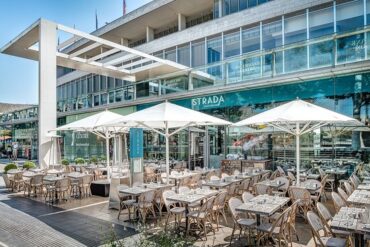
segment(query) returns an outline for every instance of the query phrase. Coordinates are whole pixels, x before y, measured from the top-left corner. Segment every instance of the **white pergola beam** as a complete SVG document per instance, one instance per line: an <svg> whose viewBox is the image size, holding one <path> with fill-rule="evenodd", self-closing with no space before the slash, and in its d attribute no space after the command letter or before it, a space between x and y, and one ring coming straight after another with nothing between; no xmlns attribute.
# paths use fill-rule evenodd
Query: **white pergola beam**
<svg viewBox="0 0 370 247"><path fill-rule="evenodd" d="M58 50L63 49L63 48L72 44L81 38L77 36L74 36L70 38L58 45L57 48Z"/></svg>
<svg viewBox="0 0 370 247"><path fill-rule="evenodd" d="M104 58L113 54L120 51L119 49L114 48L112 49L111 49L107 51L93 57L88 59L87 62L89 62L96 61L96 60Z"/></svg>
<svg viewBox="0 0 370 247"><path fill-rule="evenodd" d="M110 65L114 65L120 63L125 62L129 60L137 58L138 56L134 54L128 54L124 55L120 57L113 59L104 63L105 64Z"/></svg>
<svg viewBox="0 0 370 247"><path fill-rule="evenodd" d="M85 53L102 45L99 43L94 43L81 49L69 55L69 58L73 58Z"/></svg>
<svg viewBox="0 0 370 247"><path fill-rule="evenodd" d="M126 52L134 54L138 56L145 57L158 62L178 69L183 70L189 68L185 66L171 61L159 58L131 48L109 41L93 35L76 30L72 28L67 27L63 25L57 24L58 31L59 30L64 31L90 40L110 47L119 49Z"/></svg>
<svg viewBox="0 0 370 247"><path fill-rule="evenodd" d="M146 58L144 59L143 59L127 64L126 64L117 68L120 70L125 69L131 68L130 67L145 63L153 60Z"/></svg>

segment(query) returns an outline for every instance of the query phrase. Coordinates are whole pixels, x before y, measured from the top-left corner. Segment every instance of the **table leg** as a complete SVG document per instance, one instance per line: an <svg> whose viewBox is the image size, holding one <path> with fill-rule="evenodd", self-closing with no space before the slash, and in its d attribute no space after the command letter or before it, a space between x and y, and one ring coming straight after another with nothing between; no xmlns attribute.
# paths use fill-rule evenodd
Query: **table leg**
<svg viewBox="0 0 370 247"><path fill-rule="evenodd" d="M257 226L260 226L260 214L256 214L256 222Z"/></svg>
<svg viewBox="0 0 370 247"><path fill-rule="evenodd" d="M364 235L362 234L356 233L354 234L355 236L355 247L363 247L365 246Z"/></svg>
<svg viewBox="0 0 370 247"><path fill-rule="evenodd" d="M186 232L186 237L188 234L189 229L188 222L189 224L188 212L189 214L188 204L185 204L185 214L186 224L185 228Z"/></svg>

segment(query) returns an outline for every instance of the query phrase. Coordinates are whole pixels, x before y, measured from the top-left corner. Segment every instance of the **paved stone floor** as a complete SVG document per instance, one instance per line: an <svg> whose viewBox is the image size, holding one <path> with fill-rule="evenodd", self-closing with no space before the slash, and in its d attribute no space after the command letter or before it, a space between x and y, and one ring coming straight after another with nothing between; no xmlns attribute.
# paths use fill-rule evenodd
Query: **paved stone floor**
<svg viewBox="0 0 370 247"><path fill-rule="evenodd" d="M101 197L92 197L81 199L71 199L66 202L62 202L55 205L49 205L45 204L42 198L32 198L24 197L23 193L9 193L6 189L0 189L0 245L11 246L98 246L104 243L108 236L113 230L118 238L129 240L137 237L137 233L134 229L138 226L134 223L127 222L127 215L122 215L121 219L117 221L117 210L108 209L108 199ZM195 240L195 246L229 246L232 229L231 219L229 215L226 222L221 222L220 230L215 233L208 233L206 241L200 240ZM299 238L299 241L294 239L294 246L314 246L309 226L305 223L303 219L298 218L296 226ZM237 239L238 233L230 246L246 246L247 240L244 236L239 240ZM153 227L157 222L149 220L149 226ZM164 226L164 218L160 224ZM332 211L332 205L328 204L329 207ZM0 179L0 188L1 188L1 177ZM40 234L40 232L45 232L45 234Z"/></svg>

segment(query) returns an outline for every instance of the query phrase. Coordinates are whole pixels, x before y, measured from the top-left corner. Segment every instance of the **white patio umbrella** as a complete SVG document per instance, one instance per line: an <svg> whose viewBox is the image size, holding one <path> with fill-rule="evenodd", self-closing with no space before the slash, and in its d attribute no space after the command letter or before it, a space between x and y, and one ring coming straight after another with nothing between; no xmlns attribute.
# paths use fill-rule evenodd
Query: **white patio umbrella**
<svg viewBox="0 0 370 247"><path fill-rule="evenodd" d="M300 180L300 136L313 130L330 124L347 124L350 126L361 126L362 123L354 119L310 103L298 99L261 113L241 121L234 124L236 126L267 125L291 134L295 136L296 140L296 158L297 180L298 184Z"/></svg>
<svg viewBox="0 0 370 247"><path fill-rule="evenodd" d="M90 116L59 127L52 131L78 131L89 132L94 134L106 140L106 159L108 174L108 178L110 178L110 172L109 165L110 167L109 150L109 140L117 133L126 133L128 128L109 126L105 126L106 123L111 122L118 119L122 117L122 115L106 110L104 111Z"/></svg>
<svg viewBox="0 0 370 247"><path fill-rule="evenodd" d="M188 127L193 126L220 125L229 125L232 123L191 109L190 109L173 104L167 101L148 108L122 117L107 124L108 126L121 127L143 127L151 130L165 137L166 149L166 169L167 177L169 174L169 137Z"/></svg>

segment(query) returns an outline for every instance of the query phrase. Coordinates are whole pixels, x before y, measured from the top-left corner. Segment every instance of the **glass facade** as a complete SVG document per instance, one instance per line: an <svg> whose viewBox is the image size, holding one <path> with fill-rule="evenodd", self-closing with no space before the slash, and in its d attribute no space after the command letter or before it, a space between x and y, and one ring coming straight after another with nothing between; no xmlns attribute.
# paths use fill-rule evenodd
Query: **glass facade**
<svg viewBox="0 0 370 247"><path fill-rule="evenodd" d="M257 79L270 78L286 74L298 73L319 68L334 68L339 65L368 60L370 53L368 46L370 38L370 29L368 25L370 16L370 0L333 1L322 6L315 6L311 8L261 21L206 37L181 44L174 44L166 49L153 52L154 56L170 60L191 67L191 71L180 72L175 75L166 75L133 83L121 79L91 74L58 86L57 91L57 108L59 112L71 112L114 104L115 107L136 100L170 94L174 97L179 93L215 86L225 86L229 84L242 83L251 87ZM262 89L245 91L233 94L232 98L239 100L230 99L231 104L224 107L198 109L234 121L270 108L295 97L309 100L315 103L361 119L367 123L367 108L362 107L368 103L363 101L367 96L368 88L368 73L362 73L345 77L329 78L310 82L298 83L287 86L273 86ZM220 17L262 4L267 0L216 0L214 7L214 15ZM216 128L208 131L213 133L212 141L214 153L225 154L230 140L229 133L239 133L233 130ZM30 110L0 115L0 123L16 122L20 119L28 120L37 116L37 108ZM163 140L159 137L154 138L151 133L146 138L156 145L162 146ZM184 134L173 142L189 142L189 134ZM181 147L176 152L183 159L187 158L186 150ZM138 60L131 60L136 63L131 68L138 68L146 64ZM358 104L358 94L363 102ZM216 145L223 142L223 148ZM358 87L361 92L353 91ZM316 76L320 78L320 71ZM74 140L72 135L69 140Z"/></svg>

